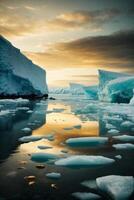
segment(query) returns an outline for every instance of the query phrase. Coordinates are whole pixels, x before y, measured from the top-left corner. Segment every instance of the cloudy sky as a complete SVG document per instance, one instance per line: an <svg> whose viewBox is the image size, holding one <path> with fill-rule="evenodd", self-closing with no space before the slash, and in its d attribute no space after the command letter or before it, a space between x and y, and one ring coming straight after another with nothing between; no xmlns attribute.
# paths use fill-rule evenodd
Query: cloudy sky
<svg viewBox="0 0 134 200"><path fill-rule="evenodd" d="M127 72L130 73L134 73L134 7L133 0L55 0L0 0L0 34L7 38L9 40L26 55L36 63L46 69L48 76L48 84L51 86L67 86L69 82L75 82L90 85L97 83L97 68L101 69Z"/></svg>

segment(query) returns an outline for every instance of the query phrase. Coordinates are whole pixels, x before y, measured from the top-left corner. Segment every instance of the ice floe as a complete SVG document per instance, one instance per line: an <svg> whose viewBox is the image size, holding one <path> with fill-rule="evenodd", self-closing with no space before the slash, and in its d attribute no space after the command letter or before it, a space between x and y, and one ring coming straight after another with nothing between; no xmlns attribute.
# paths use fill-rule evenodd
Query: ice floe
<svg viewBox="0 0 134 200"><path fill-rule="evenodd" d="M104 192L105 192L111 196L114 200L128 200L132 193L133 193L134 189L134 178L131 176L125 176L109 175L111 176L100 177L96 179L97 184L98 188Z"/></svg>
<svg viewBox="0 0 134 200"><path fill-rule="evenodd" d="M66 140L66 144L72 147L93 147L106 144L108 142L108 138L106 137L81 137L77 138L70 138Z"/></svg>
<svg viewBox="0 0 134 200"><path fill-rule="evenodd" d="M118 136L113 136L114 139L124 142L134 142L134 136L126 135L120 135Z"/></svg>
<svg viewBox="0 0 134 200"><path fill-rule="evenodd" d="M61 178L61 174L60 173L52 172L51 173L47 173L46 176L47 177L53 179L57 179Z"/></svg>
<svg viewBox="0 0 134 200"><path fill-rule="evenodd" d="M19 141L22 142L30 142L37 141L42 139L42 136L26 136L19 138Z"/></svg>
<svg viewBox="0 0 134 200"><path fill-rule="evenodd" d="M134 123L130 121L125 121L121 123L122 128L123 127L127 127L134 126Z"/></svg>
<svg viewBox="0 0 134 200"><path fill-rule="evenodd" d="M111 129L107 131L109 132L107 133L112 134L116 134L120 132L116 129Z"/></svg>
<svg viewBox="0 0 134 200"><path fill-rule="evenodd" d="M23 128L22 131L26 133L30 133L32 130L30 128L26 127L27 128Z"/></svg>
<svg viewBox="0 0 134 200"><path fill-rule="evenodd" d="M76 193L72 193L72 197L73 196L78 199L81 200L96 200L102 198L98 195L90 192L74 192Z"/></svg>
<svg viewBox="0 0 134 200"><path fill-rule="evenodd" d="M115 148L121 150L125 149L128 150L134 149L134 144L129 143L126 143L122 144L117 144L111 145Z"/></svg>
<svg viewBox="0 0 134 200"><path fill-rule="evenodd" d="M31 160L35 162L40 162L38 163L42 162L46 162L50 160L54 160L54 159L58 158L58 156L54 154L46 153L33 153L31 156Z"/></svg>
<svg viewBox="0 0 134 200"><path fill-rule="evenodd" d="M49 149L53 148L51 146L39 145L38 148L42 150Z"/></svg>
<svg viewBox="0 0 134 200"><path fill-rule="evenodd" d="M96 156L80 155L74 155L66 158L62 158L56 161L55 164L56 165L60 166L73 167L91 167L105 165L111 164L115 162L115 161L116 160L112 159L102 156Z"/></svg>

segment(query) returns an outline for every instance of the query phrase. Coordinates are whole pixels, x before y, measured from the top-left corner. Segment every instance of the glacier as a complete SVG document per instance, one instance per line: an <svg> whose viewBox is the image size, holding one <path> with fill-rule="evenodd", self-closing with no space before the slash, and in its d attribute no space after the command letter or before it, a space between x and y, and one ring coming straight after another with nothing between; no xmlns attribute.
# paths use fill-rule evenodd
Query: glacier
<svg viewBox="0 0 134 200"><path fill-rule="evenodd" d="M99 100L102 101L114 103L129 103L133 96L134 82L134 76L122 73L111 72L107 71L99 70L99 88L98 92Z"/></svg>
<svg viewBox="0 0 134 200"><path fill-rule="evenodd" d="M48 90L46 80L46 71L40 67L32 63L32 61L22 54L19 49L15 48L9 41L2 36L0 36L0 97L26 97L24 96L33 97L37 97L48 96Z"/></svg>

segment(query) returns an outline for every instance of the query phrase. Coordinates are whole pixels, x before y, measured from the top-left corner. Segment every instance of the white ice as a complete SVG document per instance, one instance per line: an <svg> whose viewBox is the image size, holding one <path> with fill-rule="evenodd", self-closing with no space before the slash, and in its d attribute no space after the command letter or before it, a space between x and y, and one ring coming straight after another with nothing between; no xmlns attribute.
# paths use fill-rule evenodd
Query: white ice
<svg viewBox="0 0 134 200"><path fill-rule="evenodd" d="M74 192L76 193L72 193L72 197L73 195L76 199L83 200L96 200L102 198L98 195L90 192Z"/></svg>

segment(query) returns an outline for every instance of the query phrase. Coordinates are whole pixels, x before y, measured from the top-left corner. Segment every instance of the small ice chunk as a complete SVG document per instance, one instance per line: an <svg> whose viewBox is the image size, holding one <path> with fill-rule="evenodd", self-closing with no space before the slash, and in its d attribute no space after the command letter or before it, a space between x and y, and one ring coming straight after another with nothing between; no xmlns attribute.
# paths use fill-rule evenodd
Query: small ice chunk
<svg viewBox="0 0 134 200"><path fill-rule="evenodd" d="M111 124L107 123L106 126L107 129L115 129L115 126Z"/></svg>
<svg viewBox="0 0 134 200"><path fill-rule="evenodd" d="M28 111L26 112L30 114L34 112L32 110L28 110Z"/></svg>
<svg viewBox="0 0 134 200"><path fill-rule="evenodd" d="M60 173L51 172L53 173L48 173L47 172L46 177L53 179L58 179L62 176L61 175Z"/></svg>
<svg viewBox="0 0 134 200"><path fill-rule="evenodd" d="M74 128L72 127L68 127L64 128L64 130L72 130Z"/></svg>
<svg viewBox="0 0 134 200"><path fill-rule="evenodd" d="M51 149L53 147L48 146L40 145L37 147L42 150L47 149Z"/></svg>
<svg viewBox="0 0 134 200"><path fill-rule="evenodd" d="M110 134L116 134L120 132L116 129L111 129L107 132Z"/></svg>
<svg viewBox="0 0 134 200"><path fill-rule="evenodd" d="M114 136L113 138L120 141L125 142L134 142L134 136L126 135L122 135L118 136Z"/></svg>
<svg viewBox="0 0 134 200"><path fill-rule="evenodd" d="M97 188L96 181L94 180L88 180L84 181L80 184L91 189L96 189Z"/></svg>
<svg viewBox="0 0 134 200"><path fill-rule="evenodd" d="M62 149L64 150L61 150L62 153L68 153L68 150Z"/></svg>
<svg viewBox="0 0 134 200"><path fill-rule="evenodd" d="M134 144L128 143L124 143L126 144L117 144L111 145L115 148L121 150L125 149L129 150L134 149Z"/></svg>
<svg viewBox="0 0 134 200"><path fill-rule="evenodd" d="M49 135L45 135L44 138L50 141L53 141L54 139L54 135L52 134L47 134Z"/></svg>
<svg viewBox="0 0 134 200"><path fill-rule="evenodd" d="M19 141L22 142L30 142L37 141L42 139L42 136L26 136L19 138Z"/></svg>
<svg viewBox="0 0 134 200"><path fill-rule="evenodd" d="M122 128L123 127L127 127L125 128L129 127L134 126L134 123L130 121L125 121L121 123Z"/></svg>
<svg viewBox="0 0 134 200"><path fill-rule="evenodd" d="M76 193L72 193L72 197L73 196L78 199L81 200L96 200L102 198L98 195L90 192L74 192Z"/></svg>
<svg viewBox="0 0 134 200"><path fill-rule="evenodd" d="M91 167L105 165L111 164L116 161L113 159L108 158L103 156L96 156L80 155L75 155L65 158L60 159L55 162L55 165L61 166L72 167Z"/></svg>
<svg viewBox="0 0 134 200"><path fill-rule="evenodd" d="M114 200L128 200L132 193L133 193L134 189L134 178L131 176L125 176L109 175L111 176L100 177L96 179L97 184L98 188L104 192L105 192L111 196Z"/></svg>
<svg viewBox="0 0 134 200"><path fill-rule="evenodd" d="M105 144L108 142L108 138L106 137L81 137L77 138L70 138L66 140L66 144L72 147L92 147Z"/></svg>
<svg viewBox="0 0 134 200"><path fill-rule="evenodd" d="M54 159L58 158L58 156L54 154L46 153L33 153L31 156L31 160L35 162L46 162L50 160L54 160Z"/></svg>
<svg viewBox="0 0 134 200"><path fill-rule="evenodd" d="M30 128L26 127L27 128L23 128L22 131L26 133L30 133L32 130Z"/></svg>
<svg viewBox="0 0 134 200"><path fill-rule="evenodd" d="M122 156L120 155L116 155L115 158L122 159Z"/></svg>

